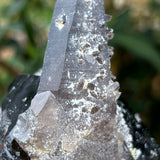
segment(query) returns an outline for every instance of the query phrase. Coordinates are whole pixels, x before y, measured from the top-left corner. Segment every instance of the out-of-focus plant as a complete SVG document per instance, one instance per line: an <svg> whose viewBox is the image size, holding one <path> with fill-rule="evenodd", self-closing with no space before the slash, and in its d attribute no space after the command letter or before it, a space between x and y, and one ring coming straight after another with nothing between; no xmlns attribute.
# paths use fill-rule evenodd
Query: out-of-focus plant
<svg viewBox="0 0 160 160"><path fill-rule="evenodd" d="M121 85L121 91L122 93L121 100L124 101L127 107L134 112L138 112L141 116L145 125L150 128L152 133L158 140L160 143L160 115L159 117L160 111L160 0L141 0L143 1L135 0L114 0L112 1L106 1L107 5L106 6L108 12L113 15L113 20L109 23L109 27L113 28L115 35L114 39L110 41L110 45L114 46L116 54L112 59L112 71L116 74L119 81Z"/></svg>
<svg viewBox="0 0 160 160"><path fill-rule="evenodd" d="M38 70L42 65L44 52L48 35L49 28L55 1L45 0L46 1L40 0L34 0L30 1L26 0L1 0L0 3L0 102L6 94L6 90L8 86L13 79L17 74L26 72L27 73L32 73Z"/></svg>

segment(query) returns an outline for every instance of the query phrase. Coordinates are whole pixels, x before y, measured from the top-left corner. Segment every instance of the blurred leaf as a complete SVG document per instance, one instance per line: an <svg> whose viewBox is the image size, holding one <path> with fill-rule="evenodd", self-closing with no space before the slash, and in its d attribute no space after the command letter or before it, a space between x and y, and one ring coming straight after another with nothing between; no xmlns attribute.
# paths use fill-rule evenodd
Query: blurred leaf
<svg viewBox="0 0 160 160"><path fill-rule="evenodd" d="M1 28L0 31L0 39L2 39L2 38L5 34L7 30L7 28Z"/></svg>
<svg viewBox="0 0 160 160"><path fill-rule="evenodd" d="M26 62L21 58L22 57L17 55L15 56L11 59L8 61L7 60L7 64L11 66L17 70L17 72L20 72L18 73L23 72L24 69L26 65Z"/></svg>
<svg viewBox="0 0 160 160"><path fill-rule="evenodd" d="M22 23L18 22L13 22L15 23L10 23L8 27L8 30L16 32L14 31L17 31L24 30L24 27Z"/></svg>
<svg viewBox="0 0 160 160"><path fill-rule="evenodd" d="M10 75L10 74L5 71L0 70L0 108L1 106L2 101L6 96L6 88L8 88L8 83L9 85L12 81L14 77Z"/></svg>
<svg viewBox="0 0 160 160"><path fill-rule="evenodd" d="M2 104L3 101L6 96L6 93L1 94L0 92L0 104ZM0 106L1 108L1 105Z"/></svg>
<svg viewBox="0 0 160 160"><path fill-rule="evenodd" d="M13 78L13 76L12 76L6 72L4 70L2 73L1 71L0 81L1 85L7 86L9 82L10 84L11 82L11 80L9 80Z"/></svg>
<svg viewBox="0 0 160 160"><path fill-rule="evenodd" d="M150 2L150 8L154 10L155 12L155 10L159 12L160 12L160 3L158 1L154 0L153 0L151 1Z"/></svg>
<svg viewBox="0 0 160 160"><path fill-rule="evenodd" d="M117 17L112 19L108 24L108 27L113 28L114 28L114 30L115 32L121 30L121 31L126 29L130 23L129 22L130 19L129 14L129 10L126 10L126 11L121 14L121 15Z"/></svg>
<svg viewBox="0 0 160 160"><path fill-rule="evenodd" d="M12 17L16 15L25 7L27 0L16 0L16 2L13 1L13 2L8 9L7 13L8 15L8 16Z"/></svg>
<svg viewBox="0 0 160 160"><path fill-rule="evenodd" d="M36 46L36 44L35 39L34 39L37 32L36 28L37 28L35 25L31 24L30 20L28 18L27 20L27 15L23 14L25 15L22 15L21 19L23 23L26 33L29 39L30 43L33 43L31 44Z"/></svg>
<svg viewBox="0 0 160 160"><path fill-rule="evenodd" d="M24 29L23 25L22 24L18 22L19 23L12 23L7 26L0 29L0 39L2 39L5 35L5 34L9 32L12 32L21 31L19 30L23 31Z"/></svg>
<svg viewBox="0 0 160 160"><path fill-rule="evenodd" d="M120 46L128 50L129 52L129 53L133 54L133 55L144 59L151 63L153 67L155 67L159 72L160 70L160 57L159 53L155 48L150 42L145 40L145 39L141 37L137 37L136 35L124 33L116 33L116 35L114 39L113 38L112 43L118 46Z"/></svg>
<svg viewBox="0 0 160 160"><path fill-rule="evenodd" d="M39 54L38 56L37 52L37 48L34 46L30 44L28 44L27 48L26 48L28 56L32 59L34 60L38 59Z"/></svg>

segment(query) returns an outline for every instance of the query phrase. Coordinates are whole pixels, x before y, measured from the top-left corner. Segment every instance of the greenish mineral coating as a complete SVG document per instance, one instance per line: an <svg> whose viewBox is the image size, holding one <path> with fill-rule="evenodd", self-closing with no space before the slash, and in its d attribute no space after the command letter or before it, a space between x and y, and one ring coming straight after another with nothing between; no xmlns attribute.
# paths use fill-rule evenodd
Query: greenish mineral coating
<svg viewBox="0 0 160 160"><path fill-rule="evenodd" d="M81 160L87 159L92 160L117 160L124 159L128 160L133 159L131 155L131 150L129 147L129 139L126 147L125 145L125 136L118 126L122 125L121 121L121 117L117 115L117 100L120 94L118 90L119 84L113 81L113 76L110 71L110 59L113 54L112 48L108 46L108 40L113 37L113 30L107 27L107 21L110 17L105 14L104 4L103 0L75 0L76 6L71 27L68 36L64 60L64 66L62 71L58 68L48 68L44 65L45 69L42 74L43 77L45 72L51 76L41 78L39 91L44 91L38 93L33 99L30 107L27 111L20 115L16 125L13 131L13 136L20 145L29 155L31 159L50 160L50 159ZM51 30L58 29L58 32L63 32L68 21L65 11L62 6L62 13L58 14L52 21ZM60 84L56 82L58 86L46 90L45 85L47 77L48 79L48 84L54 83L53 76L55 80L55 76L61 74ZM58 0L57 3L62 4L64 0ZM57 37L52 37L53 39L58 41ZM58 61L53 63L60 63ZM62 45L63 51L64 53L64 49ZM48 57L49 59L54 57ZM55 71L52 73L52 69Z"/></svg>

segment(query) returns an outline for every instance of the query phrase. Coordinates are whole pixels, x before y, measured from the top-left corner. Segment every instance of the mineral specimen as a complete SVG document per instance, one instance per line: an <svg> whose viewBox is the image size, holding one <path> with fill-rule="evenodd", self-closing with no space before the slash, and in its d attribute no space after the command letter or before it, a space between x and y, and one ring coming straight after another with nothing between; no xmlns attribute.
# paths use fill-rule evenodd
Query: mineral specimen
<svg viewBox="0 0 160 160"><path fill-rule="evenodd" d="M67 6L63 7L66 2L58 1L52 22L50 35L40 83L39 91L32 101L31 106L27 111L20 115L16 127L14 128L13 135L17 141L32 159L78 159L102 159L115 160L124 158L128 159L132 159L129 148L130 147L126 145L127 150L125 150L124 143L124 133L118 129L118 125L116 112L117 106L117 100L119 96L118 87L119 87L118 83L113 81L110 71L110 56L113 54L107 44L108 40L113 37L112 30L107 27L106 18L104 10L104 5L102 0L79 0L75 1L68 1Z"/></svg>
<svg viewBox="0 0 160 160"><path fill-rule="evenodd" d="M113 81L114 77L110 71L110 59L113 54L113 48L108 46L108 40L113 37L113 30L107 27L107 22L111 17L105 14L103 0L57 0L51 26L44 62L42 74L40 78L40 85L37 92L37 87L33 88L33 95L27 90L27 95L21 94L22 90L18 90L19 95L14 97L9 101L16 100L17 96L22 100L17 100L19 107L28 100L30 107L18 112L19 116L13 111L12 116L17 118L5 122L1 129L5 129L3 134L8 136L6 138L3 136L2 147L1 158L8 157L8 159L22 159L21 154L22 150L30 159L35 160L97 160L125 160L158 159L159 155L159 146L152 140L146 136L142 142L143 132L142 134L136 130L136 136L134 136L134 127L130 129L127 124L125 119L126 111L116 103L120 95L118 82ZM16 142L17 148L21 148L21 152L18 152L10 145ZM10 113L3 110L2 119L3 124L3 118L8 116L3 115ZM138 126L140 125L139 123L129 120ZM143 143L142 148L137 146ZM149 145L151 141L154 145ZM144 148L147 144L149 148ZM9 104L8 100L5 106ZM36 87L39 82L37 80ZM141 136L138 139L137 135Z"/></svg>
<svg viewBox="0 0 160 160"><path fill-rule="evenodd" d="M123 142L119 142L117 135L116 108L117 104L117 100L120 94L118 90L119 86L120 85L112 80L112 75L110 72L110 58L112 54L109 51L107 43L114 33L107 26L107 17L105 13L103 0L77 0L67 2L60 0L62 1L57 1L50 31L50 35L44 62L42 74L40 81L39 91L32 101L29 109L19 116L16 127L14 128L13 135L22 148L27 152L32 159L78 159L101 159L116 160L123 157L126 150L118 148L123 148ZM64 8L65 3L67 4ZM116 146L121 145L121 147Z"/></svg>

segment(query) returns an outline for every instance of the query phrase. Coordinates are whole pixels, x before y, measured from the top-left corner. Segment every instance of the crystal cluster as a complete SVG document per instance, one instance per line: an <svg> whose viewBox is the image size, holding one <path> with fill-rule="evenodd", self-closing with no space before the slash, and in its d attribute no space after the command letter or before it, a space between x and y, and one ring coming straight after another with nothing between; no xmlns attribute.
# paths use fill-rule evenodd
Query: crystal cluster
<svg viewBox="0 0 160 160"><path fill-rule="evenodd" d="M125 110L117 105L117 100L120 95L118 82L113 81L114 77L110 71L110 59L113 54L113 48L108 46L108 42L113 36L113 30L107 27L107 22L112 18L105 14L104 4L103 0L57 0L55 11L52 21L42 74L40 78L40 84L37 93L32 100L29 108L23 110L19 116L16 124L9 134L12 141L16 141L32 160L59 160L63 159L68 160L107 160L136 160L144 155L143 151L135 147L133 142L134 138L124 118ZM158 157L157 150L151 150L151 157ZM25 102L28 98L24 97L21 102ZM12 149L5 151L8 153L12 152ZM10 153L7 155L13 157Z"/></svg>
<svg viewBox="0 0 160 160"><path fill-rule="evenodd" d="M118 90L119 84L111 79L114 77L110 71L110 59L113 53L111 47L108 47L108 40L113 37L113 31L107 27L107 17L105 13L103 0L77 0L77 7L74 15L72 25L68 37L68 42L66 50L63 72L61 82L58 90L45 91L37 93L37 94L32 101L29 110L19 116L19 118L13 134L17 141L25 151L29 154L33 160L35 156L38 159L60 159L64 158L75 159L79 156L79 159L116 159L119 157L123 157L123 148L120 154L118 149L117 128L116 130L117 124L115 117L116 113L117 100L120 94ZM63 10L61 18L61 21L55 21L55 27L59 26L62 32L65 27L65 23L67 23L67 18L62 18L65 14ZM40 84L44 84L45 83L44 79L41 79Z"/></svg>

